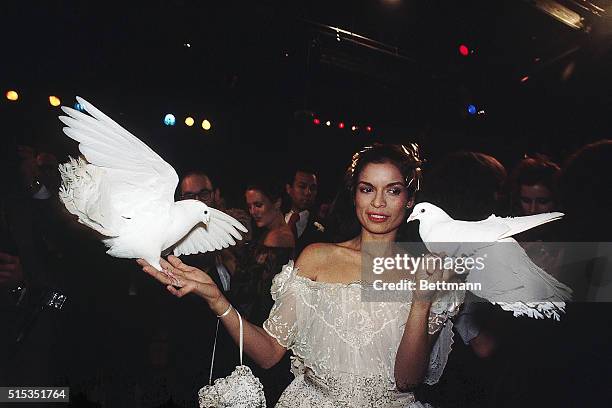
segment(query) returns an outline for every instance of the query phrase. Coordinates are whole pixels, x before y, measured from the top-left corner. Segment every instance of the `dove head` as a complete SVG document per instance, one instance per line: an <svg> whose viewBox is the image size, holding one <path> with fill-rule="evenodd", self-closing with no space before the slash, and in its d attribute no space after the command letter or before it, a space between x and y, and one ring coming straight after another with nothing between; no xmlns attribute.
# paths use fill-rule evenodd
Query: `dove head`
<svg viewBox="0 0 612 408"><path fill-rule="evenodd" d="M433 204L427 202L423 202L414 206L413 210L406 222L410 222L418 219L420 223L420 227L424 227L427 228L428 226L437 222L450 220L451 218L445 211Z"/></svg>
<svg viewBox="0 0 612 408"><path fill-rule="evenodd" d="M182 209L181 213L187 214L187 218L196 223L201 222L208 226L211 218L211 208L199 200L188 199L175 202L175 206Z"/></svg>

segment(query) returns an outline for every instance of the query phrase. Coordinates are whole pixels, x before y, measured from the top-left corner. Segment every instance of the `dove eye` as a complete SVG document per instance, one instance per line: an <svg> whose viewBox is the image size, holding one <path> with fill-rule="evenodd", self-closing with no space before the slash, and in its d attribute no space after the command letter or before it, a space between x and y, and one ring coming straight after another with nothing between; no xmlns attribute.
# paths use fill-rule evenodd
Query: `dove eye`
<svg viewBox="0 0 612 408"><path fill-rule="evenodd" d="M420 213L424 213L425 211L425 209L421 209L420 212Z"/></svg>
<svg viewBox="0 0 612 408"><path fill-rule="evenodd" d="M208 214L208 211L206 210L205 209L204 214Z"/></svg>

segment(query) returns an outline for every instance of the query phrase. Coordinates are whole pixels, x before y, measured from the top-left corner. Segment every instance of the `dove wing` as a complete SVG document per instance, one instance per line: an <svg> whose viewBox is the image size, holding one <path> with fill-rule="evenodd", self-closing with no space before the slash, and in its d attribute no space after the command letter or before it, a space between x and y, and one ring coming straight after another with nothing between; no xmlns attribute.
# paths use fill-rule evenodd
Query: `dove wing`
<svg viewBox="0 0 612 408"><path fill-rule="evenodd" d="M495 242L512 236L543 224L560 219L565 214L558 212L553 212L528 216L516 217L499 217L492 215L485 220L472 222L472 221L451 220L442 222L436 225L430 234L428 241L443 242Z"/></svg>
<svg viewBox="0 0 612 408"><path fill-rule="evenodd" d="M190 232L175 245L173 252L174 256L194 254L223 249L235 244L236 240L241 240L243 236L237 231L247 232L247 229L238 221L232 217L214 208L209 208L211 214L209 223L206 225L202 223L197 224Z"/></svg>
<svg viewBox="0 0 612 408"><path fill-rule="evenodd" d="M154 179L156 185L150 187L152 195L164 197L168 202L172 203L174 199L174 192L178 183L178 176L173 167L166 162L144 143L83 98L77 97L77 100L91 116L67 107L62 107L63 111L70 116L61 116L60 120L67 125L63 130L70 137L79 143L79 149L88 162L96 166L113 170L122 170L132 176L130 181L137 181Z"/></svg>
<svg viewBox="0 0 612 408"><path fill-rule="evenodd" d="M501 223L509 227L508 231L498 238L499 239L507 238L543 224L561 219L565 215L560 212L552 212L550 213L544 213L527 216L513 217L498 217L494 215L483 221L484 224L491 223Z"/></svg>
<svg viewBox="0 0 612 408"><path fill-rule="evenodd" d="M77 100L91 116L70 108L61 107L68 116L58 118L67 126L62 129L66 135L79 143L79 149L89 164L76 170L82 173L76 177L72 177L72 181L77 181L87 177L89 185L94 185L95 189L88 186L87 193L82 187L73 182L71 188L64 188L63 201L68 206L67 200L72 200L78 195L79 204L74 212L90 226L100 225L107 235L119 235L123 225L130 220L150 214L153 208L160 210L174 202L174 192L178 183L178 177L173 167L166 162L149 147L86 100L77 96Z"/></svg>

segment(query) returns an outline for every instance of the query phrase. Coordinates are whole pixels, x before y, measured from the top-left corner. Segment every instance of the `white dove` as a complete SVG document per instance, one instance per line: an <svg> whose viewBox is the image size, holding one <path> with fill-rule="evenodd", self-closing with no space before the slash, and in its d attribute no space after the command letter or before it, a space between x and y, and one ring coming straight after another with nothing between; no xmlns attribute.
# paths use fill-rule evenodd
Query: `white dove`
<svg viewBox="0 0 612 408"><path fill-rule="evenodd" d="M175 256L218 250L236 244L235 239L242 239L238 230L246 232L246 228L232 217L197 200L186 200L174 202L174 193L179 179L174 169L149 147L84 99L77 97L78 101L91 116L70 108L61 107L68 116L58 117L67 127L62 128L65 134L79 143L79 150L87 160L70 158L69 162L59 166L62 182L59 194L60 198L70 213L78 216L78 221L108 237L102 241L110 249L106 252L112 256L122 258L142 258L159 270L163 270L160 264L160 254L171 247Z"/></svg>
<svg viewBox="0 0 612 408"><path fill-rule="evenodd" d="M571 298L571 289L547 273L535 264L512 236L540 225L560 219L564 214L556 212L519 217L499 217L492 215L484 220L475 222L455 220L440 208L430 203L424 202L416 205L407 221L419 220L419 234L428 250L434 253L443 253L453 257L484 257L484 269L473 268L467 273L466 282L480 283L482 290L475 294L499 305L505 310L513 311L515 316L525 315L536 318L553 318L559 321L559 312L564 312L565 302Z"/></svg>

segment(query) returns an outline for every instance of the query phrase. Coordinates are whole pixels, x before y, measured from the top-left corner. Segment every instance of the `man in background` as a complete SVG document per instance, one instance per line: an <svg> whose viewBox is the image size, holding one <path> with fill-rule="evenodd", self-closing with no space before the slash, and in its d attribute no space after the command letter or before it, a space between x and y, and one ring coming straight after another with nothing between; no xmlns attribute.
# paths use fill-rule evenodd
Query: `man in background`
<svg viewBox="0 0 612 408"><path fill-rule="evenodd" d="M285 220L291 229L296 239L295 256L297 258L303 249L311 243L321 242L325 241L324 227L322 223L318 218L315 206L318 190L318 179L314 171L304 168L299 167L294 169L286 185L286 192L290 199L290 209L285 215Z"/></svg>

